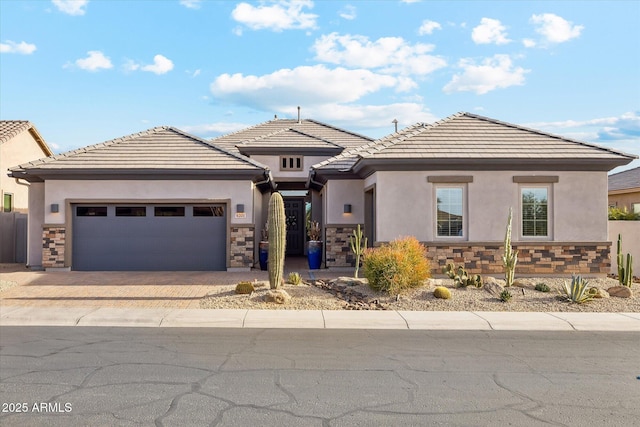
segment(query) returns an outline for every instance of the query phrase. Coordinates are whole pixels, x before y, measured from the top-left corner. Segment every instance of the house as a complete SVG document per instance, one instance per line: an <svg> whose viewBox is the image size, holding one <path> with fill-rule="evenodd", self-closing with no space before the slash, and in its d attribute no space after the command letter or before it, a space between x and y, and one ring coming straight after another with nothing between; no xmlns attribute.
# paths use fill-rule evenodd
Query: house
<svg viewBox="0 0 640 427"><path fill-rule="evenodd" d="M610 267L610 242L607 237L607 171L634 160L634 156L468 113L459 113L434 124L419 123L375 141L364 136L309 119L276 119L207 141L171 127L160 127L12 168L11 176L30 182L30 209L37 212L28 230L40 244L29 246L29 265L80 270L248 270L257 264L258 242L267 217L268 198L275 188L282 193L285 200L288 256L303 255L307 218L322 223L325 267L348 267L355 263L349 247L349 234L361 223L371 245L379 245L405 235L412 235L424 242L435 266L452 260L474 272L498 274L502 271L500 255L509 207L513 209L513 244L520 252L517 271L522 274L606 274Z"/></svg>
<svg viewBox="0 0 640 427"><path fill-rule="evenodd" d="M20 262L24 261L27 243L26 226L26 215L29 203L29 188L27 182L8 177L6 172L10 167L47 156L52 156L52 152L34 125L28 121L20 120L0 120L0 177L0 262Z"/></svg>
<svg viewBox="0 0 640 427"><path fill-rule="evenodd" d="M501 253L509 209L513 209L512 245L520 252L517 271L522 274L607 274L610 268L610 243L607 233L607 172L616 167L627 164L637 157L601 147L552 135L470 113L459 113L433 124L419 123L380 139L345 152L311 167L309 185L323 196L323 208L326 265L330 267L354 264L348 246L348 238L357 224L364 224L364 231L370 243L378 245L410 234L425 244L436 269L449 262L463 264L472 272L498 275L502 270Z"/></svg>
<svg viewBox="0 0 640 427"><path fill-rule="evenodd" d="M30 209L36 212L28 230L40 244L29 246L28 265L47 269L108 270L248 270L257 262L257 242L267 217L266 207L270 193L276 186L284 193L288 212L290 250L301 254L304 248L306 207L313 197L304 190L310 165L372 140L313 120L281 120L275 119L211 141L199 138L172 127L159 127L11 168L11 176L30 182Z"/></svg>
<svg viewBox="0 0 640 427"><path fill-rule="evenodd" d="M609 207L614 207L636 213L640 213L640 167L636 167L625 171L610 175L608 178L608 197Z"/></svg>

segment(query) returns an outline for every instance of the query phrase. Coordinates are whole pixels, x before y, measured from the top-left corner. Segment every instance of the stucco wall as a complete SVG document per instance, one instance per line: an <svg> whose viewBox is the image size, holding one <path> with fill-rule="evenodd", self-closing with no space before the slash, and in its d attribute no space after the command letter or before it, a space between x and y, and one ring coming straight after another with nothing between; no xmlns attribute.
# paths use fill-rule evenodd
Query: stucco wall
<svg viewBox="0 0 640 427"><path fill-rule="evenodd" d="M45 183L31 183L29 190L29 204L28 227L27 260L27 265L34 267L38 267L42 266L42 236L44 221L44 195Z"/></svg>
<svg viewBox="0 0 640 427"><path fill-rule="evenodd" d="M267 166L268 166L275 180L281 179L282 180L295 180L306 181L308 177L311 166L315 164L324 161L331 156L304 156L302 170L298 171L280 171L280 155L275 156L271 155L252 155L250 158Z"/></svg>
<svg viewBox="0 0 640 427"><path fill-rule="evenodd" d="M362 180L330 180L325 187L325 194L326 211L325 224L360 224L364 223L364 184ZM344 204L352 204L352 214L344 214Z"/></svg>
<svg viewBox="0 0 640 427"><path fill-rule="evenodd" d="M421 241L444 241L435 237L435 226L434 222L435 206L434 184L426 181L428 176L447 175L473 176L473 181L466 184L468 225L465 241L490 242L503 240L509 206L514 210L513 241L529 241L521 236L520 215L520 187L535 185L513 183L513 176L553 175L558 177L558 182L551 184L549 215L551 219L550 232L553 241L580 242L607 242L607 176L605 172L544 172L522 171L411 171L407 172L376 172L375 177L368 180L376 183L376 241L389 241L403 235L413 235Z"/></svg>
<svg viewBox="0 0 640 427"><path fill-rule="evenodd" d="M0 188L2 193L12 193L14 196L14 211L25 212L28 208L29 197L28 194L28 186L17 184L14 178L7 177L7 169L27 162L46 157L39 145L28 131L24 131L10 140L0 145ZM0 205L3 205L3 198L0 194Z"/></svg>
<svg viewBox="0 0 640 427"><path fill-rule="evenodd" d="M633 272L634 276L640 276L640 221L608 221L609 233L609 238L612 243L611 250L611 272L617 274L617 244L618 234L622 235L622 253L624 254L626 263L626 254L629 253L633 256Z"/></svg>
<svg viewBox="0 0 640 427"><path fill-rule="evenodd" d="M159 201L173 199L198 200L203 199L222 200L227 199L231 200L229 216L232 224L253 224L253 184L247 181L243 181L169 180L114 180L110 181L102 180L47 180L45 186L45 223L52 224L61 224L65 222L66 214L66 200L72 199L129 200ZM246 218L235 218L236 204L245 204ZM60 211L52 214L48 208L52 204L58 204Z"/></svg>

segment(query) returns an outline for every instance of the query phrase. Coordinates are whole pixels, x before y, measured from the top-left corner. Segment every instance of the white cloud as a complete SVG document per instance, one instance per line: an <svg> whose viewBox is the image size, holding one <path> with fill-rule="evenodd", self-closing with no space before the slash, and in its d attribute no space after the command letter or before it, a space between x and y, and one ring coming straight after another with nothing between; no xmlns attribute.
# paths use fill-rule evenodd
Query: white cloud
<svg viewBox="0 0 640 427"><path fill-rule="evenodd" d="M352 20L356 18L357 15L355 6L349 5L345 5L339 12L339 16L344 19L348 20Z"/></svg>
<svg viewBox="0 0 640 427"><path fill-rule="evenodd" d="M154 73L158 75L164 74L170 71L174 68L173 62L169 59L159 54L154 56L154 63L149 65L141 66L140 70Z"/></svg>
<svg viewBox="0 0 640 427"><path fill-rule="evenodd" d="M399 85L407 84L394 77L375 73L364 69L352 70L341 68L329 69L322 65L302 66L291 69L281 69L269 74L260 76L237 74L223 74L217 77L210 85L210 89L215 98L229 102L249 105L258 109L277 110L293 105L318 105L334 102L340 103L353 102L368 94L387 88L393 88L397 90Z"/></svg>
<svg viewBox="0 0 640 427"><path fill-rule="evenodd" d="M199 9L201 6L202 0L180 0L181 5L191 9Z"/></svg>
<svg viewBox="0 0 640 427"><path fill-rule="evenodd" d="M158 75L165 74L170 71L174 68L173 62L169 59L162 55L159 54L154 56L154 63L146 65L139 64L132 60L127 60L123 65L123 69L130 72L133 71L144 71L151 72ZM197 70L192 77L199 75L199 70Z"/></svg>
<svg viewBox="0 0 640 427"><path fill-rule="evenodd" d="M507 55L494 55L493 57L484 59L481 64L477 65L472 59L461 59L458 64L463 70L462 74L458 74L454 75L451 81L445 85L443 89L445 93L471 91L479 95L484 94L499 88L505 88L516 85L523 85L525 80L525 74L530 71L519 67L514 67L510 57Z"/></svg>
<svg viewBox="0 0 640 427"><path fill-rule="evenodd" d="M534 15L533 14L530 20L536 27L536 32L542 35L547 43L561 43L579 37L585 26L579 25L575 25L561 17L551 13L544 13L546 14Z"/></svg>
<svg viewBox="0 0 640 427"><path fill-rule="evenodd" d="M252 124L229 122L218 122L214 123L186 126L181 126L180 128L189 133L203 137L215 135L223 135L229 133L238 131L254 125Z"/></svg>
<svg viewBox="0 0 640 427"><path fill-rule="evenodd" d="M74 16L78 16L83 15L86 13L85 9L89 2L88 0L52 0L52 2L56 7L57 9L66 14Z"/></svg>
<svg viewBox="0 0 640 427"><path fill-rule="evenodd" d="M424 20L421 25L418 31L419 35L423 35L432 34L434 30L438 29L439 30L443 29L442 28L441 24L435 21L428 20Z"/></svg>
<svg viewBox="0 0 640 427"><path fill-rule="evenodd" d="M589 139L602 141L621 140L632 138L640 139L640 112L628 112L618 116L597 118L579 121L575 120L570 120L551 122L542 122L530 124L533 127L537 127L543 129L569 129L588 128L595 129L595 134Z"/></svg>
<svg viewBox="0 0 640 427"><path fill-rule="evenodd" d="M101 51L88 51L86 58L77 59L74 63L78 68L89 71L94 72L98 71L102 69L109 69L113 68L112 62L109 57L105 56ZM65 68L72 66L66 63Z"/></svg>
<svg viewBox="0 0 640 427"><path fill-rule="evenodd" d="M14 42L10 40L6 40L5 43L0 43L0 53L15 53L20 54L27 55L31 54L37 49L35 44L30 44L23 41L19 43Z"/></svg>
<svg viewBox="0 0 640 427"><path fill-rule="evenodd" d="M303 12L303 8L313 8L313 2L309 0L278 0L271 5L267 5L263 3L256 7L248 3L243 2L238 4L232 12L232 18L238 22L253 30L257 30L268 29L277 32L289 29L311 29L316 28L316 21L317 15ZM240 30L236 30L236 35Z"/></svg>
<svg viewBox="0 0 640 427"><path fill-rule="evenodd" d="M381 72L390 73L425 75L445 66L447 62L440 57L426 54L434 49L434 45L419 43L412 45L400 37L384 37L372 42L367 37L358 35L340 35L336 33L320 36L315 42L312 49L316 53L315 60L352 67L371 68L379 68Z"/></svg>
<svg viewBox="0 0 640 427"><path fill-rule="evenodd" d="M493 43L498 45L503 44L508 44L511 40L507 39L506 28L499 20L488 18L482 18L481 23L472 30L472 40L477 44L491 44Z"/></svg>
<svg viewBox="0 0 640 427"><path fill-rule="evenodd" d="M535 40L529 39L523 39L523 45L527 48L532 48L536 46L537 44Z"/></svg>

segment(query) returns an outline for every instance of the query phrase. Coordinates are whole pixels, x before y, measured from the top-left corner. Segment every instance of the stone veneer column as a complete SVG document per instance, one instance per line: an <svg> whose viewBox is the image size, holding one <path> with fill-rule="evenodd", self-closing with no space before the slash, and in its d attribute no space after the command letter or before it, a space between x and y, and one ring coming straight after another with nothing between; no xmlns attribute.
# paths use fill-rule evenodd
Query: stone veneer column
<svg viewBox="0 0 640 427"><path fill-rule="evenodd" d="M50 226L43 226L43 255L42 266L45 268L61 268L65 267L65 227L62 225L52 225Z"/></svg>
<svg viewBox="0 0 640 427"><path fill-rule="evenodd" d="M355 257L350 248L349 238L357 227L357 225L347 225L343 226L325 226L325 243L326 267L355 267ZM364 229L361 225L361 229L364 234Z"/></svg>
<svg viewBox="0 0 640 427"><path fill-rule="evenodd" d="M254 263L254 231L256 229L252 226L230 226L230 255L229 264L230 268L251 268Z"/></svg>

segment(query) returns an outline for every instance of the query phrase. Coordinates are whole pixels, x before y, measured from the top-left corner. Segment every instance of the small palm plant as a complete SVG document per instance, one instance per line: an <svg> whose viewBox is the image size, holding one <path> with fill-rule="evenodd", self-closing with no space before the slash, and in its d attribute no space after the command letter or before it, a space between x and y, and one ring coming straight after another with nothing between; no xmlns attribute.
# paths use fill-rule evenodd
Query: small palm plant
<svg viewBox="0 0 640 427"><path fill-rule="evenodd" d="M562 288L561 288L565 296L568 300L572 302L581 304L589 301L593 299L595 295L588 293L588 281L583 279L580 275L572 275L572 280L570 285L565 281Z"/></svg>

